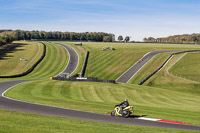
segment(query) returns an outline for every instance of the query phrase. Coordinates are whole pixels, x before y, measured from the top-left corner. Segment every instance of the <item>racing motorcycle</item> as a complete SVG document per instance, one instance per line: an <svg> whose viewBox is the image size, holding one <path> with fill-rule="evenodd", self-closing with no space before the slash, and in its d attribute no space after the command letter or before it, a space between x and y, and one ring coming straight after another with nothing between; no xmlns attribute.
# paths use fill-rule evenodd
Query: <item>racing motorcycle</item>
<svg viewBox="0 0 200 133"><path fill-rule="evenodd" d="M130 116L130 113L131 115L134 111L133 109L134 107L133 106L129 106L122 109L120 106L116 106L112 112L111 111L111 116L118 116L126 118Z"/></svg>

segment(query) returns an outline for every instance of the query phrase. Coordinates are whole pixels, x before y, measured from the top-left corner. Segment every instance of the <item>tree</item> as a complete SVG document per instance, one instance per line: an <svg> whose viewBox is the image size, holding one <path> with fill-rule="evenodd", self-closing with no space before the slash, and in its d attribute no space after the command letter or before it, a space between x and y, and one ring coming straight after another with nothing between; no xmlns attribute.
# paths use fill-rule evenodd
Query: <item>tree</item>
<svg viewBox="0 0 200 133"><path fill-rule="evenodd" d="M118 38L119 41L121 42L123 39L124 38L120 35Z"/></svg>
<svg viewBox="0 0 200 133"><path fill-rule="evenodd" d="M127 42L129 42L130 39L129 36L126 36L124 41Z"/></svg>
<svg viewBox="0 0 200 133"><path fill-rule="evenodd" d="M198 38L196 36L192 36L191 39L196 45L198 42Z"/></svg>
<svg viewBox="0 0 200 133"><path fill-rule="evenodd" d="M71 41L75 40L75 36L74 33L70 33L70 39Z"/></svg>
<svg viewBox="0 0 200 133"><path fill-rule="evenodd" d="M0 46L3 45L10 43L13 43L11 42L15 40L17 35L16 34L15 32L9 31L4 31L6 32L1 32L0 35Z"/></svg>
<svg viewBox="0 0 200 133"><path fill-rule="evenodd" d="M145 42L148 42L148 39L146 37L142 40Z"/></svg>

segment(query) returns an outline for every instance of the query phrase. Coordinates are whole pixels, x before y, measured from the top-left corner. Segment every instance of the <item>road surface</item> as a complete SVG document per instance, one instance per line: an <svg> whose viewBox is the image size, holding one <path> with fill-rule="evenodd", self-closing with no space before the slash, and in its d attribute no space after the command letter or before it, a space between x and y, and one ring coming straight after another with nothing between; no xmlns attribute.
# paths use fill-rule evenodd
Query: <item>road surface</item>
<svg viewBox="0 0 200 133"><path fill-rule="evenodd" d="M140 69L147 63L156 55L160 53L173 52L175 51L152 51L154 52L150 52L145 55L137 62L132 66L125 72L116 80L118 82L127 83Z"/></svg>

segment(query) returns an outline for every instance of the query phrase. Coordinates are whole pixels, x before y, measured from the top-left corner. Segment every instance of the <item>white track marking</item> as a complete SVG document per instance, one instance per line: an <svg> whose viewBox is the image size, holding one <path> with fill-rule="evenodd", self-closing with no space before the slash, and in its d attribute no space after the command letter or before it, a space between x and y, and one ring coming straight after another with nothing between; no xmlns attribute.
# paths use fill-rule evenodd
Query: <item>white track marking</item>
<svg viewBox="0 0 200 133"><path fill-rule="evenodd" d="M119 77L116 79L116 81L120 78L128 71L133 67L143 58L150 53L152 52L149 52L147 53L140 59L133 65L127 70ZM130 80L130 79L129 78L129 80Z"/></svg>
<svg viewBox="0 0 200 133"><path fill-rule="evenodd" d="M135 73L126 83L128 83L140 70L153 58L157 55L158 54L155 55L148 61Z"/></svg>
<svg viewBox="0 0 200 133"><path fill-rule="evenodd" d="M138 119L151 121L157 121L162 119L159 119L149 118L141 117L139 117L135 119Z"/></svg>
<svg viewBox="0 0 200 133"><path fill-rule="evenodd" d="M68 52L69 58L67 65L62 72L61 72L57 75L55 76L57 76L63 73L68 66L70 62L70 57L71 57L67 48L59 44L56 45L59 45L65 48L66 51ZM71 47L76 53L78 57L78 62L76 67L73 72L68 75L70 75L76 70L79 64L79 55L73 47ZM64 43L63 45L65 45Z"/></svg>

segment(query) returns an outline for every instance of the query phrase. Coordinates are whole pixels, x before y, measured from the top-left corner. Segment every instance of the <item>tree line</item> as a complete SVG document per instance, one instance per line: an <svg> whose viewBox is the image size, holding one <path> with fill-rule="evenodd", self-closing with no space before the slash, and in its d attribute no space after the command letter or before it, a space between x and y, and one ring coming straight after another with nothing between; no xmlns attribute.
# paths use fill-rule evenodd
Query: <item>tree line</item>
<svg viewBox="0 0 200 133"><path fill-rule="evenodd" d="M151 37L145 38L143 40L144 42L159 43L196 43L194 44L200 43L200 34L185 34L181 35L176 35L167 37L159 38L155 38Z"/></svg>
<svg viewBox="0 0 200 133"><path fill-rule="evenodd" d="M101 32L84 32L80 33L72 32L62 32L58 31L52 32L38 31L34 31L16 30L15 31L9 30L0 30L0 45L5 45L3 44L9 43L13 41L13 39L16 40L25 40L42 39L51 39L60 40L77 41L87 41L104 42L111 42L115 41L115 37L114 34L107 33Z"/></svg>

